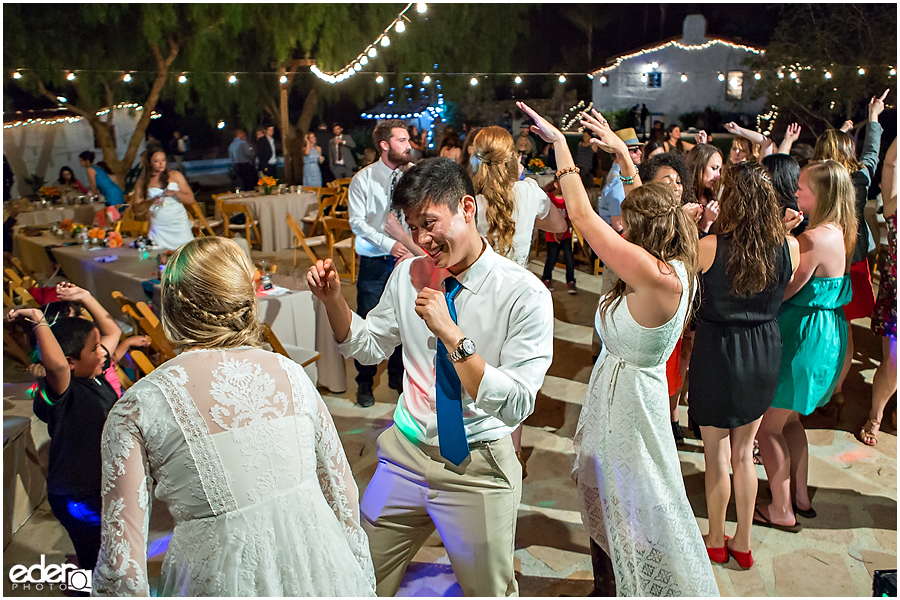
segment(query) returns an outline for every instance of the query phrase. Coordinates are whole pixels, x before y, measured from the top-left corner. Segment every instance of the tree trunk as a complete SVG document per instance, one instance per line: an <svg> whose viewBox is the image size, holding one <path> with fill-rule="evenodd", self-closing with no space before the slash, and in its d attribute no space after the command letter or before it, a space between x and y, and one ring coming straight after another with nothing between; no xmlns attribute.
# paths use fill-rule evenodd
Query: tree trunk
<svg viewBox="0 0 900 600"><path fill-rule="evenodd" d="M280 127L282 134L282 149L284 165L284 176L283 180L286 185L294 185L293 167L291 156L291 141L292 135L288 113L288 93L289 87L296 69L292 69L291 73L286 83L280 85L279 109ZM279 83L282 76L286 75L286 69L282 67L278 69L279 75Z"/></svg>

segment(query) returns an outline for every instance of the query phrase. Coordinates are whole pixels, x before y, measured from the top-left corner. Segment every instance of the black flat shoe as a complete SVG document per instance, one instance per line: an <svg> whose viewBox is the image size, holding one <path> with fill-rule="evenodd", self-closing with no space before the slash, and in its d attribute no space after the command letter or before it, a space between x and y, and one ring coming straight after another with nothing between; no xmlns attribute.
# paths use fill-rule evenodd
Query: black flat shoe
<svg viewBox="0 0 900 600"><path fill-rule="evenodd" d="M788 526L775 523L760 512L758 508L754 510L753 524L756 525L772 528L791 533L799 533L803 528L802 524L801 524L795 520L795 524L791 526Z"/></svg>
<svg viewBox="0 0 900 600"><path fill-rule="evenodd" d="M677 444L683 443L684 439L683 432L682 434L681 428L678 421L672 421L671 424L673 436Z"/></svg>
<svg viewBox="0 0 900 600"><path fill-rule="evenodd" d="M794 503L792 506L794 513L799 516L809 519L816 518L817 514L814 508L810 507L811 508L805 510L801 509Z"/></svg>

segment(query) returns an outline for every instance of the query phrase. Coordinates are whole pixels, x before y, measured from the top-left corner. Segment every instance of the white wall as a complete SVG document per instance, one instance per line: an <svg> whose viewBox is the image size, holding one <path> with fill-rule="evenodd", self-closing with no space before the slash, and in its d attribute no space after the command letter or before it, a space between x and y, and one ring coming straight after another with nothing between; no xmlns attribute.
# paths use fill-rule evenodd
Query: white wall
<svg viewBox="0 0 900 600"><path fill-rule="evenodd" d="M747 51L722 45L714 45L704 49L687 50L673 46L624 60L619 66L607 72L594 74L592 99L598 110L612 112L631 107L635 104L646 104L651 113L664 115L664 121L667 125L677 121L680 114L704 110L707 105L720 112L737 112L756 114L767 106L765 97L752 102L748 99L754 83L753 74L742 62L753 54ZM717 80L719 70L726 75L728 71L743 71L743 100L733 101L726 99L726 83ZM649 88L647 83L640 82L641 73L649 70L647 64L655 61L659 65L657 71L663 74L660 88ZM600 83L600 76L605 74L609 81L607 87ZM683 83L680 76L684 71L689 80Z"/></svg>
<svg viewBox="0 0 900 600"><path fill-rule="evenodd" d="M102 153L99 148L95 148L93 131L85 119L74 123L63 122L50 125L36 124L3 129L3 151L16 178L11 193L13 197L28 194L31 190L23 180L35 173L42 176L50 184L58 179L60 167L69 166L77 178L87 187L89 183L85 169L80 166L78 155L87 149L96 153L95 163L103 159ZM123 158L132 134L136 127L138 116L133 109L115 109L114 120L118 157ZM143 149L143 142L138 156Z"/></svg>

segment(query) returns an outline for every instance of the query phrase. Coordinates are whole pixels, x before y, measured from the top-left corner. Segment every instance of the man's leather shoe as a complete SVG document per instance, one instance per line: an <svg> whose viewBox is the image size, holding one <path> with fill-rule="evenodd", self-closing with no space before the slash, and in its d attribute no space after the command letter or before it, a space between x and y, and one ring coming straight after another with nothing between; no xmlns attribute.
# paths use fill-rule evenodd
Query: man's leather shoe
<svg viewBox="0 0 900 600"><path fill-rule="evenodd" d="M372 384L359 384L357 392L357 404L362 407L368 408L374 405L375 401L372 391Z"/></svg>
<svg viewBox="0 0 900 600"><path fill-rule="evenodd" d="M389 377L388 382L388 387L398 392L398 393L402 393L403 389L403 380L402 375L399 377Z"/></svg>

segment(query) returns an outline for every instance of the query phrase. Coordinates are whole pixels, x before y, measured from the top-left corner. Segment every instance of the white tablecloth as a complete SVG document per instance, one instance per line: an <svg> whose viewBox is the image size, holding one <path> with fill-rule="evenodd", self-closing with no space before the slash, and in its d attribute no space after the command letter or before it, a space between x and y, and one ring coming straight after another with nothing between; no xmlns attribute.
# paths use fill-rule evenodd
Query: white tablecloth
<svg viewBox="0 0 900 600"><path fill-rule="evenodd" d="M246 203L254 213L255 218L259 221L259 226L262 237L262 251L271 252L293 247L293 236L285 220L287 214L291 214L298 223L308 214L314 214L318 209L318 201L317 194L310 192L293 193L267 196L263 195L231 194L221 197L225 202Z"/></svg>
<svg viewBox="0 0 900 600"><path fill-rule="evenodd" d="M86 205L76 205L65 207L53 207L18 213L16 226L21 227L28 227L45 225L53 223L58 223L67 218L90 226L96 213L104 208L104 203L95 203Z"/></svg>

